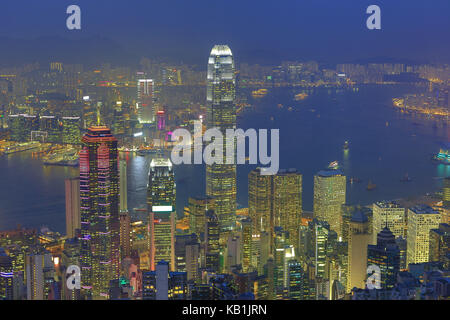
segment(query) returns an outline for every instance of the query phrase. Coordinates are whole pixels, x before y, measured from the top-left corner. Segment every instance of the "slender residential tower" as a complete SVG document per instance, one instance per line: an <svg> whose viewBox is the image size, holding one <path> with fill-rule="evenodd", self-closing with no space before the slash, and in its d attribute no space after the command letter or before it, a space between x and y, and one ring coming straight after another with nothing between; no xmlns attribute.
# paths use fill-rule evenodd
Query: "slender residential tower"
<svg viewBox="0 0 450 320"><path fill-rule="evenodd" d="M81 245L80 256L82 273L81 278L82 292L86 298L99 299L108 298L110 281L118 278L119 274L119 181L117 140L106 126L98 126L89 128L87 133L83 136L82 141L83 148L80 152L80 188L81 210Z"/></svg>
<svg viewBox="0 0 450 320"><path fill-rule="evenodd" d="M225 136L226 129L235 129L236 123L235 94L235 72L233 56L230 48L226 45L215 45L211 51L208 62L207 79L207 128L215 128L219 129L224 137L223 146L223 164L206 165L206 192L208 196L215 198L215 212L219 220L221 230L229 230L234 228L236 219L236 164L225 164L226 153L225 152L227 143L235 143L235 141L226 141Z"/></svg>

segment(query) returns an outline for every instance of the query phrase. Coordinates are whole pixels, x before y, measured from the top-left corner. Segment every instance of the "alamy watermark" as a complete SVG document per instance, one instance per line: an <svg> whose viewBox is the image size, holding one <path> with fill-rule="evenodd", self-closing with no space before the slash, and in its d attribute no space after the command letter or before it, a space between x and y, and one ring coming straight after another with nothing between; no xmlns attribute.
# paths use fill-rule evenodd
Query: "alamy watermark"
<svg viewBox="0 0 450 320"><path fill-rule="evenodd" d="M182 164L202 164L203 162L208 165L219 164L247 164L246 149L246 142L248 138L248 164L260 164L266 166L260 173L264 175L273 175L277 173L279 169L279 129L270 129L270 156L268 145L268 129L262 129L257 130L253 129L225 129L225 136L219 128L210 128L202 134L202 123L199 121L194 121L194 138L187 129L180 128L175 130L172 134L172 141L177 142L171 152L171 160L175 165ZM204 142L209 143L203 150ZM194 147L192 156L192 144Z"/></svg>

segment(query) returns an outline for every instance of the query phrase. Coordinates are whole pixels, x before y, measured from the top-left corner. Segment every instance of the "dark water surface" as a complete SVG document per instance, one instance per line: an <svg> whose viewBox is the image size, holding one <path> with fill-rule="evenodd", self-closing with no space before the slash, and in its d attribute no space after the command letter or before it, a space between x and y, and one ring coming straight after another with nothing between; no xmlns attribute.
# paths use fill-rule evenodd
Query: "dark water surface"
<svg viewBox="0 0 450 320"><path fill-rule="evenodd" d="M351 203L369 204L377 200L416 196L436 191L442 186L442 177L450 176L450 166L430 162L430 155L438 151L440 142L449 140L449 127L430 119L419 119L399 113L391 107L391 98L422 89L405 86L362 86L357 90L339 90L323 88L309 92L309 97L302 101L294 101L293 97L299 90L285 88L271 89L266 97L258 99L247 98L251 106L238 116L238 128L280 128L280 168L297 168L303 175L303 206L305 210L312 210L313 188L313 175L336 159L348 177L358 177L362 182L347 185L347 200ZM17 224L28 227L48 226L52 230L64 232L65 228L64 179L78 175L78 169L59 167L43 167L40 160L32 159L29 152L0 157L0 230L15 228ZM145 205L150 157L122 155L128 159L128 204L130 210ZM180 214L189 196L204 194L205 174L203 165L182 165L175 168L177 187L177 209ZM240 206L247 206L247 174L255 165L239 165L238 170L238 190L237 201ZM369 179L378 186L373 192L365 190ZM414 180L407 183L399 181L406 173ZM344 140L350 141L350 150L343 151Z"/></svg>

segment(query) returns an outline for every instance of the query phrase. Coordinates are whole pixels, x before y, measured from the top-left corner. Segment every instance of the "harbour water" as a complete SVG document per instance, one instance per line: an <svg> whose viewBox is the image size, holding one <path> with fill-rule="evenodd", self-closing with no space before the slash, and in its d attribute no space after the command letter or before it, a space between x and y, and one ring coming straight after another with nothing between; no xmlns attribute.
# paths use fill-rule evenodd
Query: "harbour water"
<svg viewBox="0 0 450 320"><path fill-rule="evenodd" d="M443 122L432 119L418 119L398 113L392 106L392 98L421 89L408 86L361 86L357 89L342 90L324 88L309 90L307 99L296 101L293 97L302 90L291 88L270 88L266 96L254 99L249 92L245 93L251 106L238 115L238 128L280 129L280 168L297 168L303 175L303 208L311 211L313 198L313 175L336 159L347 177L358 177L362 182L347 185L347 199L349 203L369 204L376 200L412 197L438 191L442 184L442 178L450 175L450 166L435 163L430 160L432 154L438 152L440 142L449 141L449 125L445 126ZM38 228L46 226L55 231L65 232L65 221L64 179L78 175L78 168L50 166L43 166L40 160L32 158L29 151L0 157L0 230L9 230L19 225ZM152 155L142 156L122 154L128 160L128 203L130 211L145 205L149 165ZM177 190L177 212L181 214L189 196L202 195L205 189L205 169L203 165L182 165L175 167ZM237 201L240 207L247 206L247 175L256 165L239 165L237 171ZM369 179L378 186L370 192L366 189ZM401 181L407 172L412 181L408 182ZM350 142L348 150L344 150L343 146L346 140ZM133 218L140 218L139 214L133 212Z"/></svg>

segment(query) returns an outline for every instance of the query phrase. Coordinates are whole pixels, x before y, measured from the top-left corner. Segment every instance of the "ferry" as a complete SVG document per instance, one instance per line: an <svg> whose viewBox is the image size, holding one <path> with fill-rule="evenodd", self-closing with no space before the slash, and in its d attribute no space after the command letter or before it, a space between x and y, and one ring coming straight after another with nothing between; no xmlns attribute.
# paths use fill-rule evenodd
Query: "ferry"
<svg viewBox="0 0 450 320"><path fill-rule="evenodd" d="M367 190L369 191L374 190L377 186L377 185L371 182L371 181L370 179L367 186Z"/></svg>
<svg viewBox="0 0 450 320"><path fill-rule="evenodd" d="M68 148L70 149L57 150L52 152L48 154L43 157L43 164L45 165L66 166L70 166L75 167L79 165L79 154L77 149L73 148Z"/></svg>
<svg viewBox="0 0 450 320"><path fill-rule="evenodd" d="M349 142L347 141L345 141L343 148L344 150L348 150L349 148Z"/></svg>
<svg viewBox="0 0 450 320"><path fill-rule="evenodd" d="M328 167L330 169L338 169L339 165L338 161L334 161L330 163Z"/></svg>
<svg viewBox="0 0 450 320"><path fill-rule="evenodd" d="M297 101L300 101L305 99L309 96L308 95L307 93L298 93L300 94L296 94L294 98L296 102Z"/></svg>
<svg viewBox="0 0 450 320"><path fill-rule="evenodd" d="M10 146L5 147L4 151L2 152L6 155L15 153L29 150L37 148L41 145L40 144L38 141L31 141L33 142L29 142L14 144Z"/></svg>
<svg viewBox="0 0 450 320"><path fill-rule="evenodd" d="M140 147L137 152L138 155L143 156L150 154L155 154L161 151L163 151L159 149L154 147Z"/></svg>
<svg viewBox="0 0 450 320"><path fill-rule="evenodd" d="M260 89L257 90L253 91L252 90L252 94L253 98L261 98L265 96L268 92L268 90L264 88Z"/></svg>

